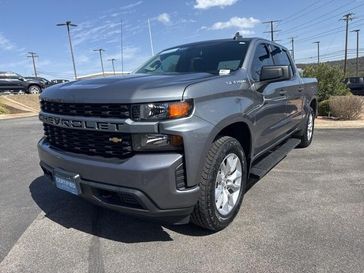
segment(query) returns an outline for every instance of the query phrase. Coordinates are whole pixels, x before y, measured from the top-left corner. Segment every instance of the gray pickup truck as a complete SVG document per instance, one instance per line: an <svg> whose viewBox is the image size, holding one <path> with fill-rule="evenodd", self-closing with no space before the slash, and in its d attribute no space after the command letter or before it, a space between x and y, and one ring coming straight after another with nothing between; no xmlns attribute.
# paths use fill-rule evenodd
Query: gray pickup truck
<svg viewBox="0 0 364 273"><path fill-rule="evenodd" d="M221 230L231 222L238 212L248 184L252 180L258 180L268 172L294 148L309 146L312 140L317 107L317 80L301 78L287 49L275 43L257 38L246 39L235 38L201 42L170 48L154 56L130 76L106 78L72 82L48 88L41 94L41 111L39 116L44 125L44 136L38 144L40 164L45 174L56 187L83 197L99 205L134 215L160 219L179 224L191 222L211 230Z"/></svg>

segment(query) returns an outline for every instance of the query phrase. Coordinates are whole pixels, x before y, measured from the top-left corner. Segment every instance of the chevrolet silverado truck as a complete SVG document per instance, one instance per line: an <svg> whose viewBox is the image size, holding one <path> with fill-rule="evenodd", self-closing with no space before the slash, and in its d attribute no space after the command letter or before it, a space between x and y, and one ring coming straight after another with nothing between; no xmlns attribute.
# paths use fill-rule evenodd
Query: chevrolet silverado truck
<svg viewBox="0 0 364 273"><path fill-rule="evenodd" d="M44 126L44 136L38 143L40 165L46 177L58 188L83 197L96 204L125 213L162 220L179 224L191 222L210 230L217 231L226 227L237 215L249 180L258 180L266 174L296 146L307 147L312 142L317 106L317 79L301 78L287 49L275 43L257 38L244 39L239 38L207 41L183 45L167 49L153 57L129 76L76 81L47 88L41 95L41 110L39 117Z"/></svg>

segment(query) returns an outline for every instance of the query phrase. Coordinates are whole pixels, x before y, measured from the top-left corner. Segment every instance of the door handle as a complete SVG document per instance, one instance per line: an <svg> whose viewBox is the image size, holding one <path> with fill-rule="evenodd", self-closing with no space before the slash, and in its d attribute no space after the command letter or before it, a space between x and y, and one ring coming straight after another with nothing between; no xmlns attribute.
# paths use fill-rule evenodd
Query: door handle
<svg viewBox="0 0 364 273"><path fill-rule="evenodd" d="M286 90L282 89L279 91L279 95L281 96L285 96L287 92Z"/></svg>
<svg viewBox="0 0 364 273"><path fill-rule="evenodd" d="M298 90L298 92L301 92L305 89L303 87L299 87Z"/></svg>

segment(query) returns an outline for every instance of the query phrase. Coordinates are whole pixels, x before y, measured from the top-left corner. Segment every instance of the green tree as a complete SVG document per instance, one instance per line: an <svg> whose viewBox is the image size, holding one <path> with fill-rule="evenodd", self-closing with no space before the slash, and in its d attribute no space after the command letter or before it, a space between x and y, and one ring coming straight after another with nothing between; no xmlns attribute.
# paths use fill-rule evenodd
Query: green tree
<svg viewBox="0 0 364 273"><path fill-rule="evenodd" d="M344 83L344 73L340 68L326 64L321 64L319 65L310 65L304 68L304 77L310 77L317 78L319 83L318 92L318 97L319 101L327 100L332 96L344 96L350 94L350 91Z"/></svg>

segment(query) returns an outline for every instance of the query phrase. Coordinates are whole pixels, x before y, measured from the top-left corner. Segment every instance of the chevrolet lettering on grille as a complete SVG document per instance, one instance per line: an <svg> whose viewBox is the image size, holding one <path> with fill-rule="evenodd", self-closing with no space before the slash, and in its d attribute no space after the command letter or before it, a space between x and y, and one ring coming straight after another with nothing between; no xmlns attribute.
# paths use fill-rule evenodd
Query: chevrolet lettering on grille
<svg viewBox="0 0 364 273"><path fill-rule="evenodd" d="M40 112L39 117L40 121L44 122L44 123L60 127L74 129L93 130L113 132L117 132L122 131L124 124L125 123L117 122L97 121L93 120L76 118L67 117L63 117L52 115L48 115Z"/></svg>

